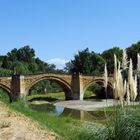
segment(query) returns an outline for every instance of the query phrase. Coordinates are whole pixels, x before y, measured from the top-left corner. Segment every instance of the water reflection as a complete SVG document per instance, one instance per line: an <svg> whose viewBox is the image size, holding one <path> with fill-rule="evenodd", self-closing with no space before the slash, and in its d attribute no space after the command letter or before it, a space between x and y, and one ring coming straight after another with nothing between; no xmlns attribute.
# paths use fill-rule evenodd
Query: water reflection
<svg viewBox="0 0 140 140"><path fill-rule="evenodd" d="M57 107L52 104L48 103L44 103L46 104L30 104L29 106L30 108L40 112L45 112L49 114L50 115L57 115L58 116L63 113L64 109L63 107Z"/></svg>
<svg viewBox="0 0 140 140"><path fill-rule="evenodd" d="M88 111L78 110L61 107L55 106L52 104L46 103L44 104L30 104L29 107L40 112L45 112L50 115L61 116L72 117L72 118L81 120L86 121L104 121L105 119L105 113L109 114L107 115L112 115L112 112L96 111Z"/></svg>

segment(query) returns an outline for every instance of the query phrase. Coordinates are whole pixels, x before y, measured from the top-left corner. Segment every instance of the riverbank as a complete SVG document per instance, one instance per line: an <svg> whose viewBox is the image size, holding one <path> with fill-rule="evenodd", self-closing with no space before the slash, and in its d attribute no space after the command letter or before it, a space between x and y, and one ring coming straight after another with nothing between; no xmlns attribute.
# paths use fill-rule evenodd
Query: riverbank
<svg viewBox="0 0 140 140"><path fill-rule="evenodd" d="M0 140L58 140L60 139L55 133L50 131L50 130L46 128L42 129L40 125L36 122L27 117L22 114L18 112L16 112L7 107L3 102L0 102Z"/></svg>
<svg viewBox="0 0 140 140"><path fill-rule="evenodd" d="M81 120L78 120L70 118L69 115L65 116L55 116L49 115L45 112L32 110L28 105L26 102L20 100L7 105L9 108L16 111L21 113L14 113L13 111L13 116L11 110L7 109L7 106L4 110L0 110L0 112L4 112L0 116L4 118L2 124L1 122L0 135L0 140L52 140L56 140L61 138L56 135L57 134L60 136L65 140L94 140L92 139L101 140L107 140L105 139L111 140L115 139L124 140L140 140L140 128L139 130L140 122L139 120L140 116L140 105L126 106L124 110L120 106L105 108L107 109L102 109L105 111L95 111L94 113L95 117L94 122L88 121L84 121L82 118L87 114L83 114L82 110L80 114L81 116ZM11 117L9 116L13 117L11 122L7 121L4 122L4 119ZM113 111L114 109L114 113L111 115L109 114L111 113L106 110ZM23 116L23 120L15 116L19 116L17 114L20 116ZM48 130L53 130L56 134L53 133ZM10 135L12 134L8 132L13 132L12 135ZM25 126L25 129L21 128ZM8 110L6 112L5 114L5 110ZM2 120L0 117L0 121ZM31 120L36 120L34 121ZM48 129L45 128L50 128ZM6 133L3 132L5 131Z"/></svg>

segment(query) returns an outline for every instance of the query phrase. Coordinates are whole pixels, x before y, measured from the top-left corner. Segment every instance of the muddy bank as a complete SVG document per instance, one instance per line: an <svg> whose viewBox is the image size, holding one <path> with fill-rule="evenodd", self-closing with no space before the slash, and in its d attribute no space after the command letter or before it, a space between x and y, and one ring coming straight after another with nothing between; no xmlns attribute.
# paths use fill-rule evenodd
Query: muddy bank
<svg viewBox="0 0 140 140"><path fill-rule="evenodd" d="M93 111L97 109L98 108L110 106L113 106L113 99L109 99L109 101L108 99L106 104L106 100L102 100L98 101L94 100L96 101L81 101L77 100L65 101L55 103L54 105L58 106L63 107L74 109L82 110L87 111Z"/></svg>

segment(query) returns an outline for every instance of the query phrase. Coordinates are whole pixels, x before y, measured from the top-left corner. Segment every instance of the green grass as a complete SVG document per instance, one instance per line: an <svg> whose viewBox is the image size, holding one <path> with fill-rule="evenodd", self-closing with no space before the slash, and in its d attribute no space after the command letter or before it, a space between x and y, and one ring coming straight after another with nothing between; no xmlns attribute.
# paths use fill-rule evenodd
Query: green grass
<svg viewBox="0 0 140 140"><path fill-rule="evenodd" d="M43 98L49 97L50 98L57 98L59 100L65 100L65 93L63 92L59 92L57 93L53 93L39 94L33 94L29 96L27 96L27 99L31 99L40 97ZM95 96L95 93L94 95L92 91L87 91L89 90L85 91L84 96L84 98L89 98L93 96Z"/></svg>
<svg viewBox="0 0 140 140"><path fill-rule="evenodd" d="M65 100L65 93L63 92L59 92L57 93L53 93L39 94L35 94L28 96L27 95L27 99L31 99L40 97L45 99L45 98L49 97L47 98L57 98L59 100Z"/></svg>
<svg viewBox="0 0 140 140"><path fill-rule="evenodd" d="M99 139L106 140L140 140L140 105L132 105L130 106L126 106L126 107L122 109L120 106L116 106L107 108L105 109L109 111L114 110L114 114L113 117L107 116L107 118L111 118L107 120L107 128L100 132L102 134L97 134L97 138Z"/></svg>
<svg viewBox="0 0 140 140"><path fill-rule="evenodd" d="M84 94L84 98L86 98L94 96L93 92L91 91L86 90Z"/></svg>
<svg viewBox="0 0 140 140"><path fill-rule="evenodd" d="M0 90L0 101L2 101L6 103L10 102L10 99L8 93L3 91L4 90Z"/></svg>

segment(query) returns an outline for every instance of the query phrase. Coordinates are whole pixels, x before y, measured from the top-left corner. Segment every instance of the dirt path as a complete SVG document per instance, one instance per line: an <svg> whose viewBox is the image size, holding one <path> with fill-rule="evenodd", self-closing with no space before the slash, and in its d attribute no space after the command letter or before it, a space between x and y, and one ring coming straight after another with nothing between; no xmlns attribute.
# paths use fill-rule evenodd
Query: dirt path
<svg viewBox="0 0 140 140"><path fill-rule="evenodd" d="M28 118L21 114L10 110L6 105L1 102L0 103L0 140L60 140L60 139L57 135L52 132L48 131L50 130L45 130L41 129L41 126L36 122Z"/></svg>

